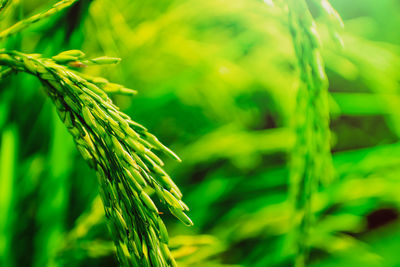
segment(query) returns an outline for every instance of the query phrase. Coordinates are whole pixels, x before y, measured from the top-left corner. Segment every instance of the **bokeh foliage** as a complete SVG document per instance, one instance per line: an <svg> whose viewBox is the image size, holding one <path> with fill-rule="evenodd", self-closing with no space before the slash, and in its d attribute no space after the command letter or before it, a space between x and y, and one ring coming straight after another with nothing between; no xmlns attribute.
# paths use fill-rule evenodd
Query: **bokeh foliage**
<svg viewBox="0 0 400 267"><path fill-rule="evenodd" d="M176 1L81 0L66 12L50 18L3 43L4 47L21 50L28 53L38 52L50 57L66 49L81 49L93 58L104 54L124 59L118 66L87 67L87 74L100 75L139 91L136 97L115 96L113 100L128 114L147 127L182 158L182 164L167 160L168 171L183 191L195 226L189 229L181 225L166 212L162 215L169 229L173 254L181 266L291 266L294 256L287 238L291 228L291 207L288 196L288 156L294 144L294 136L290 129L299 77L286 14L279 6L256 0ZM323 22L317 25L323 41L323 54L329 81L333 161L336 179L318 189L313 209L317 217L311 235L310 266L399 266L400 232L399 214L400 208L400 147L399 36L400 4L390 0L345 1L330 0L344 20L345 27L341 34L345 45L342 50L332 39ZM40 89L40 84L28 75L20 74L2 80L0 90L0 266L104 266L117 265L112 244L106 228L102 207L97 197L97 182L95 176L78 154L70 137L57 117L51 103ZM49 7L54 1L13 1L5 11L11 16L1 16L1 29L24 17ZM318 22L318 9L311 9Z"/></svg>

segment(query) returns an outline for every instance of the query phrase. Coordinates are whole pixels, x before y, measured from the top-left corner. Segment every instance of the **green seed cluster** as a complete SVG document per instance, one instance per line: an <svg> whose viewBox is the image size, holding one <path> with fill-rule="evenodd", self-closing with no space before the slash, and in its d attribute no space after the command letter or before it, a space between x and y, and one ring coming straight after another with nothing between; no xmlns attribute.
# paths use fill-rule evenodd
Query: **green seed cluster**
<svg viewBox="0 0 400 267"><path fill-rule="evenodd" d="M82 51L78 50L69 50L52 57L55 62L59 64L66 65L73 68L80 68L92 65L112 64L116 64L120 62L120 58L109 57L105 57L105 56L92 59L84 59L85 55ZM79 73L79 76L83 77L84 79L100 88L107 93L114 94L133 95L137 94L137 90L128 89L121 85L114 83L109 82L108 80L100 77L94 77L85 74Z"/></svg>
<svg viewBox="0 0 400 267"><path fill-rule="evenodd" d="M296 109L294 116L294 127L297 140L291 156L290 176L291 182L291 193L295 207L295 223L297 224L295 236L297 253L296 266L304 266L308 251L308 237L313 214L311 210L312 196L318 185L322 181L330 181L332 174L332 166L330 148L329 112L328 103L328 84L323 63L320 52L320 43L315 23L305 0L287 0L289 15L289 25L299 69L300 75L300 85L298 89ZM321 10L325 10L324 16L339 17L327 0L313 0Z"/></svg>
<svg viewBox="0 0 400 267"><path fill-rule="evenodd" d="M57 109L59 116L74 139L77 147L85 161L96 171L100 187L100 193L104 206L110 232L117 249L117 253L120 263L124 266L176 266L168 247L168 235L166 227L160 217L157 207L147 192L153 192L161 202L165 204L174 215L189 227L193 223L185 213L189 208L181 201L182 195L179 189L162 167L164 163L154 154L153 150L161 151L178 160L177 156L160 142L142 126L118 109L98 84L84 78L68 67L71 62L78 62L84 55L81 51L73 50L64 52L50 59L43 58L39 55L29 55L13 51L0 50L0 65L6 65L16 71L22 71L30 73L38 77L45 86L47 93L53 101ZM100 64L115 63L116 59L100 58L89 62Z"/></svg>

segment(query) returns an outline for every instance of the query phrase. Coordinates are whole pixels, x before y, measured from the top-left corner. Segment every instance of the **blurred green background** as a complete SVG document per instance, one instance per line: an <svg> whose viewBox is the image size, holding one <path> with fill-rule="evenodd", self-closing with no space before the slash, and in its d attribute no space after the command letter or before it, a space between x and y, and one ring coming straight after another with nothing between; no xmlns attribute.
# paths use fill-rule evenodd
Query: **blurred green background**
<svg viewBox="0 0 400 267"><path fill-rule="evenodd" d="M166 169L181 188L195 226L188 229L165 211L163 216L171 236L171 248L180 266L291 266L294 255L288 247L288 234L291 230L290 203L288 199L288 155L295 139L289 127L294 111L296 88L299 78L285 11L268 1L248 0L187 0L183 1L165 0L132 1L126 0L81 0L70 9L34 26L1 44L5 47L29 53L42 53L49 57L67 49L81 49L90 57L105 55L123 58L118 66L86 67L85 73L101 76L140 91L136 97L112 96L117 105L135 120L144 125L182 158L182 164L167 160ZM311 234L311 251L309 266L400 266L400 86L400 2L393 0L330 0L343 19L346 25L341 34L345 44L343 50L336 45L323 23L318 24L323 44L323 52L329 80L333 160L336 180L318 190L315 203L316 223ZM71 138L56 114L53 106L33 76L19 74L1 81L0 85L0 266L118 266L105 223L101 204L97 197L97 181L94 173L78 154ZM14 1L1 16L0 27L4 29L15 21L46 9L56 1ZM311 9L318 23L319 13Z"/></svg>

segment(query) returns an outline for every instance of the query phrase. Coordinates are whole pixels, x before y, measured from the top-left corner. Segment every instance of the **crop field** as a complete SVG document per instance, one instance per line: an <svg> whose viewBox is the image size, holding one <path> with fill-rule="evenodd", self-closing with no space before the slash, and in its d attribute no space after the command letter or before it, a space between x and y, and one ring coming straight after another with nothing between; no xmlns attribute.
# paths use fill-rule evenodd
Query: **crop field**
<svg viewBox="0 0 400 267"><path fill-rule="evenodd" d="M271 267L396 267L400 264L400 2L393 0L153 0L141 1L119 0L0 0L0 267L105 267L111 266L134 267Z"/></svg>

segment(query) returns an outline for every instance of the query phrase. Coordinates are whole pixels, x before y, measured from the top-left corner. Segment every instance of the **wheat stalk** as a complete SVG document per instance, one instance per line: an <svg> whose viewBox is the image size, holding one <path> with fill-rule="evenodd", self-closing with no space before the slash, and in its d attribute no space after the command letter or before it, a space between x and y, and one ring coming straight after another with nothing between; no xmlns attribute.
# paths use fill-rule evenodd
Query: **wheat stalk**
<svg viewBox="0 0 400 267"><path fill-rule="evenodd" d="M53 101L60 117L73 137L77 147L83 157L90 166L96 170L100 187L100 193L104 206L110 232L117 250L118 259L123 266L174 266L175 262L168 248L168 234L165 226L159 215L157 207L147 192L150 188L160 200L167 205L171 213L187 225L192 225L192 220L183 212L189 208L181 201L182 193L168 175L162 168L163 162L153 153L152 149L161 151L178 160L177 156L160 142L142 126L132 120L114 105L103 89L107 87L107 81L100 78L98 83L94 82L95 78L85 79L78 73L70 69L69 66L82 66L84 62L94 64L104 64L117 63L119 59L103 57L92 60L82 60L84 54L77 50L66 51L50 59L44 58L38 54L26 54L19 52L0 49L0 65L4 65L13 70L26 72L36 76L44 85L46 92Z"/></svg>

